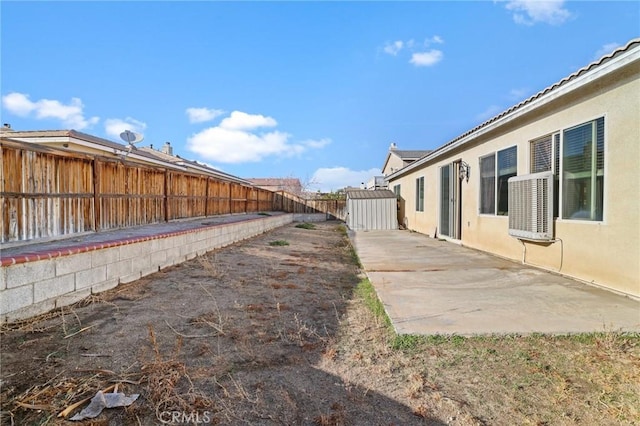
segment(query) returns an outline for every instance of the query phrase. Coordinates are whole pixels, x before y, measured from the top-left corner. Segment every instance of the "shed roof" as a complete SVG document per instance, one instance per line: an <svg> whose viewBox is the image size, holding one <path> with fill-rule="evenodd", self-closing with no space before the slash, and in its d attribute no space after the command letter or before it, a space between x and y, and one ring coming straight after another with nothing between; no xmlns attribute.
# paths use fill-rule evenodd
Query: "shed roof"
<svg viewBox="0 0 640 426"><path fill-rule="evenodd" d="M395 200L396 196L393 191L387 190L348 190L347 193L347 198L354 199L386 199L391 198Z"/></svg>

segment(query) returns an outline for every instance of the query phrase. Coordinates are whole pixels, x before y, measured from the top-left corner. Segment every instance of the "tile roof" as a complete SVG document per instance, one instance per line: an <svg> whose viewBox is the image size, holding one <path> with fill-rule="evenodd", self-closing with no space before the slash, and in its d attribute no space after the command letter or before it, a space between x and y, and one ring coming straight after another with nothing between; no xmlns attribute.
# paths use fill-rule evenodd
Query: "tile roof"
<svg viewBox="0 0 640 426"><path fill-rule="evenodd" d="M403 160L418 159L430 153L432 151L430 150L402 150L392 149L391 152L395 154Z"/></svg>

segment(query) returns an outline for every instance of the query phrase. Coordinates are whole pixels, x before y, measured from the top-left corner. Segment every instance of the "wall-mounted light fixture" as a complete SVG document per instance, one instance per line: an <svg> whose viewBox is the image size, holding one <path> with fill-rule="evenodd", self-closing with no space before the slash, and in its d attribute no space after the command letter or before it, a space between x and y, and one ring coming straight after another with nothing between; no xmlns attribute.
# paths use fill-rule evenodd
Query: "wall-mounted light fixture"
<svg viewBox="0 0 640 426"><path fill-rule="evenodd" d="M463 178L467 182L469 181L470 173L470 165L467 163L461 160L460 165L460 174L459 178L462 180Z"/></svg>

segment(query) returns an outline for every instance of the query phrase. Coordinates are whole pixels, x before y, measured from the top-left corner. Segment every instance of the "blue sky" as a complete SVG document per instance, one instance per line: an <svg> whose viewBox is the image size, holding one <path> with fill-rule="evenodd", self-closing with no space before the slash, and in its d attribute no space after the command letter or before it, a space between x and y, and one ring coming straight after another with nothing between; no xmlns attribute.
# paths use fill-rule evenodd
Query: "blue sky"
<svg viewBox="0 0 640 426"><path fill-rule="evenodd" d="M360 184L379 172L392 141L401 149L434 149L640 35L640 3L635 1L577 2L570 1L380 2L92 2L16 2L3 0L0 6L2 120L18 130L73 129L117 141L124 128L145 134L141 145L158 147L170 140L176 155L206 163L240 177L298 177L313 190L329 191Z"/></svg>

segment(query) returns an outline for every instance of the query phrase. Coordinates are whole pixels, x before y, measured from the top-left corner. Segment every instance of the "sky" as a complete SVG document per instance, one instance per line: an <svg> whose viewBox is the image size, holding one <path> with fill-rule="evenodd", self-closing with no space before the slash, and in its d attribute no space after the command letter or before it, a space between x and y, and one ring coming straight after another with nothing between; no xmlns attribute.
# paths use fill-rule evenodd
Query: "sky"
<svg viewBox="0 0 640 426"><path fill-rule="evenodd" d="M376 1L280 1L238 2L102 1L1 1L0 6L0 68L1 120L17 130L48 130L73 129L121 143L120 132L130 130L145 135L140 145L159 148L168 140L177 155L206 164L242 178L267 177L299 178L308 190L328 192L362 184L380 173L392 141L402 150L428 150L440 146L640 36L640 3L636 1Z"/></svg>

